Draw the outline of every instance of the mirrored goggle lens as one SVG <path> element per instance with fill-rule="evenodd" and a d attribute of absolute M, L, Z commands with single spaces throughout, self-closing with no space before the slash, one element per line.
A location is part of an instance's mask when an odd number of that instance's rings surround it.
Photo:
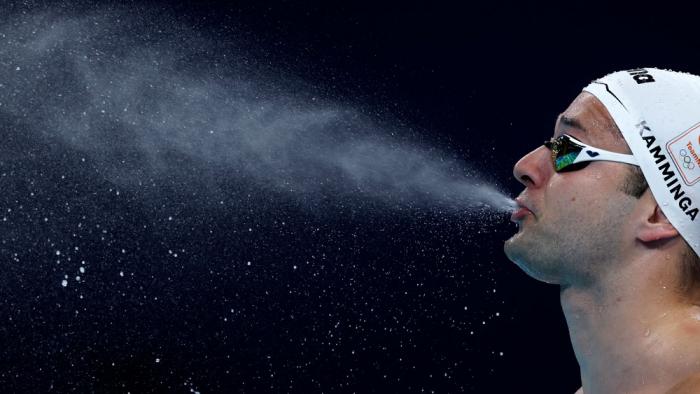
<path fill-rule="evenodd" d="M 575 163 L 574 162 L 584 147 L 571 141 L 566 135 L 563 135 L 545 145 L 552 150 L 552 158 L 555 170 L 558 172 L 577 170 L 583 168 L 589 164 L 589 162 Z"/>

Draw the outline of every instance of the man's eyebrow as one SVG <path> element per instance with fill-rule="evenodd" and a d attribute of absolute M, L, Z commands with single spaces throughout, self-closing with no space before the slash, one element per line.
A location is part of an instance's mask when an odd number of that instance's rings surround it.
<path fill-rule="evenodd" d="M 568 117 L 560 113 L 559 118 L 559 122 L 563 125 L 571 128 L 575 128 L 585 132 L 587 131 L 585 127 L 583 127 L 579 120 L 575 118 Z"/>

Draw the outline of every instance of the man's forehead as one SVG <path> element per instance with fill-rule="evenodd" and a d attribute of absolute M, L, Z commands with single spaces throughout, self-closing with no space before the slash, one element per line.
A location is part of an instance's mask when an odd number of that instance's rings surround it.
<path fill-rule="evenodd" d="M 581 92 L 571 103 L 563 113 L 570 117 L 585 116 L 589 116 L 602 115 L 610 118 L 604 106 L 595 96 L 588 92 Z"/>
<path fill-rule="evenodd" d="M 573 101 L 564 112 L 558 116 L 556 128 L 577 129 L 588 134 L 609 133 L 615 133 L 619 134 L 617 127 L 614 121 L 603 104 L 594 96 L 587 92 L 581 92 Z"/>

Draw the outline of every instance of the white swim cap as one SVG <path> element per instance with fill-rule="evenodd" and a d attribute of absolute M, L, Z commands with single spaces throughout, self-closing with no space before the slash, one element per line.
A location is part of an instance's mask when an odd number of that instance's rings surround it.
<path fill-rule="evenodd" d="M 700 201 L 700 77 L 691 74 L 653 68 L 642 68 L 612 73 L 593 82 L 583 89 L 592 94 L 603 103 L 617 125 L 638 162 L 652 193 L 665 215 L 696 253 L 700 256 L 700 219 L 698 214 Z"/>

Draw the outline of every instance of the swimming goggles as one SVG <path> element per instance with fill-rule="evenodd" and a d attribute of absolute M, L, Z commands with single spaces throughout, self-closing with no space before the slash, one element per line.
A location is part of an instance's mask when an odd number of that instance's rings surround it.
<path fill-rule="evenodd" d="M 606 161 L 619 162 L 639 166 L 633 155 L 623 154 L 613 152 L 593 147 L 582 142 L 568 135 L 564 134 L 554 139 L 544 142 L 544 146 L 551 150 L 551 158 L 556 172 L 574 171 L 584 168 L 592 161 Z"/>

